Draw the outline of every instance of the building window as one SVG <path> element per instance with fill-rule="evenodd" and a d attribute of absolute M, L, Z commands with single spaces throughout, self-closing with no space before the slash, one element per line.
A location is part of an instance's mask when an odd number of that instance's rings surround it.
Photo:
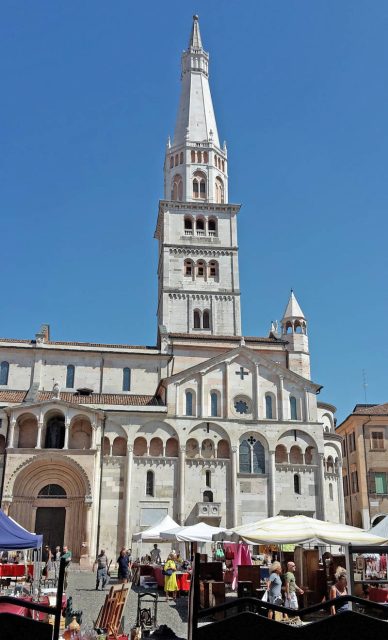
<path fill-rule="evenodd" d="M 149 496 L 154 497 L 154 475 L 153 471 L 147 471 L 146 482 L 146 495 Z"/>
<path fill-rule="evenodd" d="M 210 503 L 214 502 L 213 501 L 213 492 L 209 490 L 205 490 L 203 494 L 203 502 Z"/>
<path fill-rule="evenodd" d="M 273 400 L 271 395 L 267 394 L 265 396 L 266 416 L 267 419 L 273 419 Z"/>
<path fill-rule="evenodd" d="M 382 450 L 385 448 L 384 445 L 384 436 L 383 432 L 373 432 L 372 430 L 371 437 L 371 449 L 374 450 Z"/>
<path fill-rule="evenodd" d="M 215 181 L 215 199 L 216 203 L 223 204 L 224 202 L 224 188 L 223 181 L 218 176 Z"/>
<path fill-rule="evenodd" d="M 183 152 L 180 152 L 180 164 L 183 164 L 184 158 Z"/>
<path fill-rule="evenodd" d="M 207 470 L 205 473 L 205 478 L 206 486 L 210 488 L 211 486 L 211 471 Z"/>
<path fill-rule="evenodd" d="M 198 261 L 197 264 L 197 276 L 200 277 L 204 277 L 205 273 L 205 265 L 204 261 Z"/>
<path fill-rule="evenodd" d="M 203 328 L 206 329 L 210 329 L 210 315 L 208 310 L 204 310 L 203 315 Z"/>
<path fill-rule="evenodd" d="M 0 366 L 0 385 L 8 385 L 9 368 L 9 364 L 7 361 L 3 361 Z"/>
<path fill-rule="evenodd" d="M 126 367 L 123 370 L 123 383 L 122 387 L 123 391 L 130 391 L 131 381 L 131 372 L 130 368 Z"/>
<path fill-rule="evenodd" d="M 348 435 L 348 443 L 349 453 L 353 452 L 356 450 L 355 439 L 355 433 L 353 432 Z"/>
<path fill-rule="evenodd" d="M 215 219 L 214 218 L 210 218 L 208 222 L 208 232 L 209 236 L 216 236 L 217 234 L 217 223 Z"/>
<path fill-rule="evenodd" d="M 294 474 L 294 493 L 297 494 L 301 495 L 300 477 L 298 474 Z"/>
<path fill-rule="evenodd" d="M 330 501 L 333 501 L 334 500 L 333 487 L 332 483 L 329 483 L 329 497 Z"/>
<path fill-rule="evenodd" d="M 239 467 L 240 473 L 255 474 L 265 474 L 265 452 L 262 444 L 251 436 L 247 439 L 242 441 L 239 448 Z"/>
<path fill-rule="evenodd" d="M 200 311 L 196 310 L 195 309 L 193 316 L 193 323 L 194 329 L 200 329 L 201 327 L 201 316 Z"/>
<path fill-rule="evenodd" d="M 183 181 L 181 176 L 179 175 L 175 175 L 173 180 L 171 194 L 171 199 L 174 201 L 182 201 L 183 197 Z"/>
<path fill-rule="evenodd" d="M 195 152 L 193 149 L 191 152 L 191 162 L 194 163 L 195 163 L 196 159 Z"/>
<path fill-rule="evenodd" d="M 193 275 L 193 264 L 191 260 L 187 259 L 184 263 L 184 275 L 192 277 Z"/>
<path fill-rule="evenodd" d="M 290 416 L 291 420 L 296 420 L 298 419 L 297 414 L 297 402 L 295 397 L 291 395 L 290 400 Z"/>
<path fill-rule="evenodd" d="M 193 199 L 206 199 L 206 176 L 201 171 L 197 171 L 194 173 L 193 184 Z"/>
<path fill-rule="evenodd" d="M 65 491 L 62 486 L 55 484 L 49 484 L 44 487 L 39 491 L 38 498 L 53 498 L 66 499 L 67 495 Z"/>
<path fill-rule="evenodd" d="M 211 405 L 211 416 L 213 417 L 217 417 L 218 415 L 218 395 L 216 392 L 212 392 L 210 395 Z"/>
<path fill-rule="evenodd" d="M 216 278 L 218 275 L 218 265 L 217 261 L 212 260 L 209 264 L 209 276 L 212 278 Z"/>
<path fill-rule="evenodd" d="M 188 416 L 192 416 L 193 414 L 193 393 L 190 391 L 186 391 L 185 396 L 185 415 Z"/>
<path fill-rule="evenodd" d="M 236 400 L 234 404 L 235 411 L 240 414 L 247 414 L 249 410 L 249 408 L 247 402 L 243 400 L 239 399 L 240 400 Z"/>
<path fill-rule="evenodd" d="M 341 445 L 342 447 L 342 453 L 343 457 L 346 457 L 347 455 L 346 436 L 342 441 Z"/>
<path fill-rule="evenodd" d="M 67 366 L 66 383 L 66 388 L 70 388 L 68 389 L 74 388 L 75 370 L 75 366 L 73 365 L 69 365 Z"/>
<path fill-rule="evenodd" d="M 185 234 L 188 235 L 192 235 L 193 229 L 193 222 L 191 218 L 186 217 L 184 220 L 184 224 Z"/>
<path fill-rule="evenodd" d="M 343 489 L 344 495 L 346 498 L 349 494 L 349 489 L 348 478 L 347 476 L 343 476 L 342 480 L 343 482 Z"/>
<path fill-rule="evenodd" d="M 358 484 L 358 476 L 357 471 L 355 471 L 351 473 L 351 493 L 358 493 L 359 489 Z"/>
<path fill-rule="evenodd" d="M 370 492 L 374 494 L 378 494 L 380 495 L 388 493 L 387 488 L 388 485 L 387 480 L 387 472 L 371 472 L 370 475 L 371 482 L 370 483 Z"/>

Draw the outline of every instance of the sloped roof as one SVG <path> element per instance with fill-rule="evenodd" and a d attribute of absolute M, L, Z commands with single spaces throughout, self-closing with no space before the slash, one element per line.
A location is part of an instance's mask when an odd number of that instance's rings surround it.
<path fill-rule="evenodd" d="M 119 405 L 142 406 L 164 406 L 162 400 L 157 396 L 153 395 L 99 394 L 93 393 L 88 396 L 76 394 L 69 392 L 60 392 L 60 400 L 74 404 L 102 404 Z M 55 394 L 50 391 L 46 391 L 42 392 L 39 392 L 37 398 L 38 402 L 45 401 L 53 399 Z"/>
<path fill-rule="evenodd" d="M 305 318 L 304 314 L 295 296 L 293 291 L 291 289 L 291 294 L 285 311 L 283 317 L 284 318 Z"/>
<path fill-rule="evenodd" d="M 368 405 L 364 405 L 360 404 L 356 405 L 353 411 L 353 414 L 372 415 L 388 415 L 388 403 L 382 403 L 384 404 Z"/>

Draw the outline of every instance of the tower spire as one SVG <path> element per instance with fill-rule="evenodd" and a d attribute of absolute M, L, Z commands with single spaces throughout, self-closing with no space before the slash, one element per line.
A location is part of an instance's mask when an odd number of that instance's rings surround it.
<path fill-rule="evenodd" d="M 189 42 L 189 49 L 202 49 L 202 42 L 200 32 L 199 23 L 199 19 L 198 15 L 194 15 L 193 18 L 193 22 L 192 29 Z"/>

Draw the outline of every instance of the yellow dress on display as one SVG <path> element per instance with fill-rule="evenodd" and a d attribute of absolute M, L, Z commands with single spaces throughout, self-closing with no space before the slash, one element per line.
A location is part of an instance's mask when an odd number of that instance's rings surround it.
<path fill-rule="evenodd" d="M 176 563 L 170 559 L 166 561 L 163 568 L 165 572 L 169 569 L 172 569 L 173 571 L 171 575 L 165 575 L 165 583 L 164 588 L 165 592 L 174 592 L 178 590 L 176 575 Z"/>

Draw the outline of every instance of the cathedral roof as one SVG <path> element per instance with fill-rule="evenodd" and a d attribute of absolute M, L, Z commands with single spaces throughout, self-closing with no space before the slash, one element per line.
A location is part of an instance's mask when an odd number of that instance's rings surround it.
<path fill-rule="evenodd" d="M 173 334 L 169 334 L 169 338 L 187 339 L 196 341 L 197 340 L 201 340 L 208 341 L 206 340 L 226 342 L 227 341 L 231 341 L 240 343 L 242 339 L 242 336 L 230 336 L 216 335 L 204 334 L 182 333 L 175 333 Z M 287 341 L 279 339 L 273 336 L 269 337 L 244 337 L 244 342 L 271 344 L 287 344 Z"/>
<path fill-rule="evenodd" d="M 85 405 L 89 404 L 94 405 L 112 405 L 135 406 L 165 406 L 160 397 L 153 395 L 117 394 L 101 394 L 93 393 L 88 396 L 79 395 L 69 392 L 60 392 L 60 400 L 68 403 Z M 4 402 L 21 404 L 26 399 L 27 391 L 0 390 L 0 401 Z M 51 391 L 41 391 L 37 393 L 36 402 L 41 402 L 51 400 L 55 398 L 55 393 Z"/>

